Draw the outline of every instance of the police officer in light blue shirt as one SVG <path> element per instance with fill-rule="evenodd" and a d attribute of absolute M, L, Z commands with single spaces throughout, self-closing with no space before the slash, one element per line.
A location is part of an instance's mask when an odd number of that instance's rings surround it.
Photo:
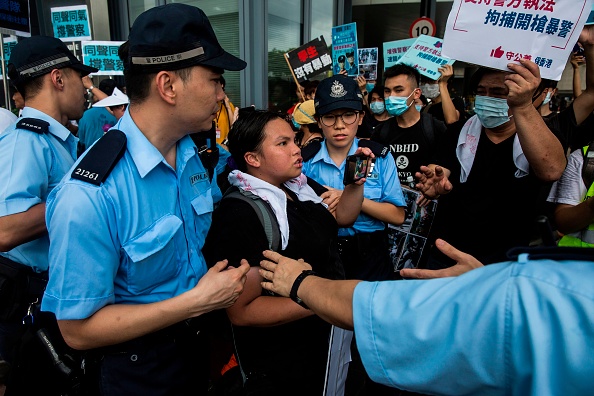
<path fill-rule="evenodd" d="M 392 387 L 427 394 L 454 395 L 590 395 L 594 386 L 594 292 L 592 285 L 594 274 L 594 250 L 581 248 L 519 248 L 509 254 L 511 261 L 483 266 L 474 258 L 457 250 L 443 241 L 440 249 L 458 262 L 457 266 L 433 272 L 452 275 L 476 267 L 472 260 L 480 267 L 460 276 L 439 279 L 384 282 L 332 281 L 314 276 L 297 276 L 312 267 L 269 251 L 264 254 L 271 261 L 261 263 L 263 277 L 274 282 L 262 282 L 263 288 L 285 296 L 291 296 L 306 304 L 312 311 L 332 324 L 348 329 L 354 328 L 358 347 L 366 371 L 373 380 Z"/>
<path fill-rule="evenodd" d="M 222 49 L 205 14 L 198 8 L 183 4 L 171 4 L 147 10 L 136 19 L 127 42 L 120 50 L 130 105 L 119 122 L 75 163 L 70 173 L 48 198 L 47 222 L 50 235 L 50 279 L 42 308 L 54 312 L 66 342 L 75 349 L 88 350 L 85 370 L 90 386 L 89 393 L 105 395 L 173 394 L 177 395 L 206 394 L 208 374 L 208 352 L 201 327 L 189 319 L 232 305 L 242 291 L 249 265 L 245 262 L 238 268 L 228 268 L 225 261 L 217 263 L 208 271 L 201 249 L 210 226 L 213 204 L 222 197 L 213 171 L 217 161 L 197 148 L 188 134 L 209 130 L 224 94 L 219 81 L 223 70 L 242 70 L 247 64 Z"/>
<path fill-rule="evenodd" d="M 83 115 L 85 101 L 83 84 L 80 77 L 98 70 L 80 63 L 77 59 L 59 39 L 43 36 L 35 36 L 21 41 L 14 47 L 8 67 L 8 76 L 27 102 L 19 120 L 0 134 L 0 261 L 0 357 L 11 363 L 16 357 L 14 350 L 25 327 L 22 322 L 30 304 L 41 299 L 47 278 L 49 241 L 45 221 L 45 206 L 48 195 L 59 182 L 75 161 L 77 140 L 62 124 L 69 119 L 78 119 Z M 11 380 L 7 389 L 23 394 L 28 393 Z M 51 383 L 46 383 L 43 391 L 51 395 Z M 29 360 L 36 360 L 38 356 L 31 356 Z"/>
<path fill-rule="evenodd" d="M 392 279 L 393 271 L 388 254 L 386 223 L 401 224 L 404 219 L 404 208 L 405 204 L 394 161 L 385 147 L 375 143 L 356 139 L 355 135 L 364 115 L 362 111 L 362 95 L 354 79 L 338 75 L 323 80 L 318 87 L 315 100 L 316 116 L 326 138 L 320 145 L 309 147 L 303 150 L 304 163 L 303 174 L 335 190 L 338 195 L 342 192 L 346 160 L 347 156 L 355 153 L 359 145 L 371 146 L 376 158 L 372 170 L 367 176 L 364 191 L 364 200 L 361 213 L 352 227 L 339 229 L 339 247 L 347 278 L 352 279 L 379 280 Z"/>

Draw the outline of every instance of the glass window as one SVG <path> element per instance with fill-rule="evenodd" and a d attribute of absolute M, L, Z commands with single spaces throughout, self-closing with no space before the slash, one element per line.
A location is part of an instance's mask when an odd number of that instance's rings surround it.
<path fill-rule="evenodd" d="M 144 11 L 156 6 L 158 2 L 155 0 L 128 0 L 129 14 L 129 26 L 131 27 L 138 16 Z"/>
<path fill-rule="evenodd" d="M 268 1 L 268 80 L 269 106 L 270 110 L 286 112 L 297 101 L 296 88 L 291 72 L 284 57 L 285 53 L 300 46 L 302 41 L 303 21 L 303 14 L 302 1 L 286 0 Z"/>
<path fill-rule="evenodd" d="M 311 38 L 314 39 L 323 35 L 328 46 L 331 46 L 331 38 L 332 40 L 331 31 L 332 27 L 336 24 L 335 21 L 334 11 L 335 7 L 335 0 L 316 0 L 312 2 L 311 32 Z"/>

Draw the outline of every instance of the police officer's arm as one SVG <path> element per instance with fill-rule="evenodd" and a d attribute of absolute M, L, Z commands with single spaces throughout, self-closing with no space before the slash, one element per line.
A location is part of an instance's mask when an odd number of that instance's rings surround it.
<path fill-rule="evenodd" d="M 378 220 L 392 224 L 398 225 L 403 223 L 405 216 L 405 212 L 403 207 L 399 207 L 389 202 L 379 202 L 364 198 L 362 207 L 361 211 L 366 214 L 373 217 Z"/>
<path fill-rule="evenodd" d="M 45 218 L 45 203 L 41 203 L 31 207 L 27 211 L 0 217 L 0 251 L 5 252 L 9 251 L 22 244 L 38 238 L 47 233 Z"/>
<path fill-rule="evenodd" d="M 269 327 L 291 322 L 300 319 L 313 315 L 311 311 L 304 308 L 294 302 L 290 299 L 270 296 L 262 296 L 262 289 L 261 285 L 263 279 L 259 272 L 259 267 L 252 267 L 248 273 L 243 293 L 240 296 L 235 304 L 227 309 L 227 313 L 230 320 L 234 325 L 241 326 Z"/>
<path fill-rule="evenodd" d="M 450 96 L 448 88 L 447 83 L 450 77 L 453 76 L 453 69 L 452 65 L 446 64 L 439 68 L 438 70 L 441 74 L 438 83 L 440 92 L 442 107 L 444 115 L 444 120 L 447 125 L 452 124 L 458 121 L 460 117 L 460 113 L 455 107 L 453 102 Z"/>
<path fill-rule="evenodd" d="M 353 308 L 352 302 L 355 286 L 361 281 L 355 280 L 349 280 L 343 281 L 326 279 L 311 275 L 304 279 L 298 289 L 297 294 L 313 312 L 327 322 L 346 329 L 353 329 Z M 264 256 L 268 259 L 261 262 L 260 274 L 266 279 L 273 282 L 261 282 L 263 288 L 274 292 L 283 296 L 288 297 L 295 280 L 303 270 L 311 269 L 310 265 L 304 262 L 291 259 L 272 251 L 265 251 Z"/>
<path fill-rule="evenodd" d="M 539 179 L 546 181 L 555 181 L 561 176 L 566 164 L 565 154 L 561 144 L 558 139 L 549 129 L 532 103 L 533 94 L 540 84 L 540 75 L 539 68 L 534 62 L 524 59 L 520 59 L 521 65 L 513 63 L 508 64 L 508 68 L 515 72 L 505 76 L 505 83 L 509 90 L 507 101 L 515 123 L 516 131 L 524 154 L 531 168 Z"/>
<path fill-rule="evenodd" d="M 554 214 L 555 222 L 560 232 L 567 234 L 579 231 L 588 227 L 594 220 L 594 199 L 590 198 L 575 206 L 567 204 L 557 204 Z"/>
<path fill-rule="evenodd" d="M 233 305 L 243 291 L 246 275 L 250 268 L 249 264 L 244 260 L 239 268 L 227 268 L 227 260 L 219 262 L 205 274 L 194 288 L 173 298 L 150 304 L 111 304 L 100 309 L 87 319 L 77 320 L 58 320 L 58 325 L 67 344 L 75 349 L 84 350 L 122 343 L 159 330 L 190 318 L 196 317 L 217 309 L 223 309 Z"/>
<path fill-rule="evenodd" d="M 580 35 L 579 40 L 584 49 L 584 54 L 586 65 L 586 88 L 580 95 L 576 97 L 573 103 L 573 108 L 576 122 L 579 126 L 594 110 L 594 25 L 590 25 L 584 27 Z"/>

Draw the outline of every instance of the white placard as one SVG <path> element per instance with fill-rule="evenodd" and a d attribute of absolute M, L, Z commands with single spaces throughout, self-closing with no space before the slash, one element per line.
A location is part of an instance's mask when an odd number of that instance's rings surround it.
<path fill-rule="evenodd" d="M 558 81 L 561 77 L 571 51 L 578 38 L 591 9 L 592 0 L 455 0 L 448 18 L 444 38 L 443 55 L 455 59 L 507 71 L 507 63 L 518 62 L 520 58 L 532 59 L 540 68 L 541 77 Z"/>

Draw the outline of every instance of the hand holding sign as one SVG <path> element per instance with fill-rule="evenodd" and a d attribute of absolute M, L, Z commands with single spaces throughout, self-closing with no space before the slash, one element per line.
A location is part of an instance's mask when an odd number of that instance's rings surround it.
<path fill-rule="evenodd" d="M 505 76 L 505 83 L 509 90 L 507 99 L 509 107 L 520 107 L 533 106 L 532 101 L 533 94 L 540 84 L 540 69 L 534 62 L 524 59 L 520 60 L 521 65 L 513 63 L 508 64 L 508 68 L 515 72 Z"/>

